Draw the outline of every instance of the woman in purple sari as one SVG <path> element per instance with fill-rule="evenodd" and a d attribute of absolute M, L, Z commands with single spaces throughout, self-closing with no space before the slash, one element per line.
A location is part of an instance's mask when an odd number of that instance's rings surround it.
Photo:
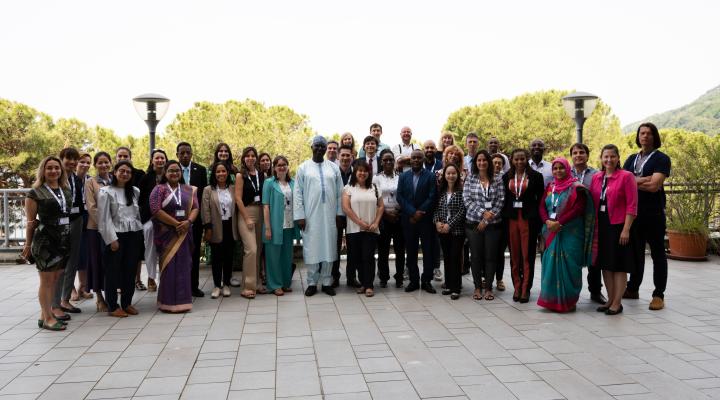
<path fill-rule="evenodd" d="M 193 236 L 189 233 L 199 214 L 197 197 L 195 188 L 185 184 L 182 176 L 181 167 L 178 161 L 172 160 L 166 163 L 165 174 L 160 182 L 151 192 L 149 201 L 151 213 L 153 214 L 154 236 L 154 242 L 160 257 L 160 282 L 157 298 L 158 308 L 165 312 L 185 312 L 192 309 L 191 273 L 192 265 Z"/>

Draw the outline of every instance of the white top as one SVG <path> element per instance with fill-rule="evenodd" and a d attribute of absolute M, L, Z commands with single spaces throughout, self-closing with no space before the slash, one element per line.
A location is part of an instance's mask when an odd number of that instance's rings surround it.
<path fill-rule="evenodd" d="M 293 228 L 294 226 L 293 216 L 292 195 L 292 191 L 289 184 L 286 182 L 282 181 L 279 182 L 279 186 L 285 198 L 284 203 L 284 208 L 283 229 Z"/>
<path fill-rule="evenodd" d="M 232 215 L 232 211 L 233 201 L 231 194 L 227 188 L 223 189 L 217 188 L 219 203 L 220 203 L 221 219 L 224 221 L 231 219 Z"/>
<path fill-rule="evenodd" d="M 350 207 L 361 220 L 370 225 L 374 220 L 377 214 L 377 203 L 376 190 L 374 186 L 368 189 L 362 188 L 358 186 L 352 186 L 348 185 L 343 188 L 343 192 L 348 194 L 350 197 Z M 347 224 L 346 233 L 349 234 L 362 232 L 359 226 L 349 218 L 347 218 Z M 379 234 L 379 229 L 376 229 L 373 233 Z"/>
<path fill-rule="evenodd" d="M 400 210 L 400 206 L 397 200 L 396 195 L 399 179 L 399 174 L 393 174 L 393 177 L 388 177 L 385 173 L 381 173 L 373 177 L 373 183 L 375 183 L 378 188 L 383 200 L 384 205 L 387 210 Z"/>
<path fill-rule="evenodd" d="M 543 175 L 544 183 L 544 187 L 547 187 L 548 184 L 553 181 L 552 166 L 550 162 L 542 160 L 538 163 L 531 159 L 530 158 L 529 164 L 531 168 L 537 172 L 541 173 Z"/>
<path fill-rule="evenodd" d="M 113 186 L 105 186 L 100 189 L 98 196 L 97 208 L 98 210 L 98 230 L 105 244 L 110 244 L 118 239 L 117 233 L 143 231 L 143 225 L 140 218 L 138 202 L 139 194 L 139 188 L 133 187 L 134 194 L 133 205 L 127 206 L 124 190 L 125 189 Z"/>

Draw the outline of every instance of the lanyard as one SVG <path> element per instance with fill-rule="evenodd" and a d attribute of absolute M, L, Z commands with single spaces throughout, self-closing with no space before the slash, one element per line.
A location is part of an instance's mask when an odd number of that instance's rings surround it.
<path fill-rule="evenodd" d="M 484 195 L 485 201 L 490 201 L 489 194 L 489 192 L 490 182 L 488 178 L 488 183 L 486 187 L 484 187 L 482 182 L 480 179 L 479 184 L 482 194 Z"/>
<path fill-rule="evenodd" d="M 254 180 L 252 177 L 252 175 L 248 174 L 248 179 L 249 179 L 254 190 L 254 193 L 258 193 L 259 183 L 259 171 L 256 171 L 255 178 Z"/>
<path fill-rule="evenodd" d="M 519 186 L 518 185 L 517 175 L 516 173 L 514 179 L 515 189 L 515 196 L 518 201 L 521 196 L 522 192 L 522 188 L 524 184 L 526 176 L 524 172 L 521 180 Z"/>
<path fill-rule="evenodd" d="M 168 183 L 167 185 L 168 189 L 171 191 L 171 195 L 175 200 L 177 206 L 181 207 L 182 205 L 182 192 L 180 189 L 180 184 L 174 191 Z"/>
<path fill-rule="evenodd" d="M 65 197 L 61 187 L 60 189 L 60 193 L 59 197 L 47 184 L 44 184 L 45 188 L 52 194 L 59 206 L 63 214 L 67 214 L 67 206 Z"/>
<path fill-rule="evenodd" d="M 586 167 L 581 174 L 578 175 L 577 170 L 574 169 L 576 178 L 578 179 L 581 184 L 583 184 L 584 180 L 584 178 L 588 170 L 588 168 Z"/>
<path fill-rule="evenodd" d="M 70 174 L 69 179 L 71 188 L 71 192 L 72 198 L 71 196 L 72 201 L 71 202 L 73 206 L 75 205 L 76 191 L 76 185 L 75 178 L 75 174 Z"/>
<path fill-rule="evenodd" d="M 601 193 L 600 197 L 601 201 L 605 200 L 606 199 L 607 185 L 607 176 L 606 174 L 603 178 L 601 189 Z"/>
<path fill-rule="evenodd" d="M 555 187 L 555 186 L 554 183 L 552 187 L 551 198 L 552 211 L 554 214 L 557 210 L 557 207 L 559 203 L 560 199 L 560 195 L 559 197 L 558 195 L 556 200 Z"/>
<path fill-rule="evenodd" d="M 633 164 L 633 171 L 637 177 L 641 175 L 645 165 L 649 160 L 657 151 L 657 149 L 651 152 L 642 162 L 639 169 L 637 169 L 637 163 L 638 159 L 642 157 L 642 152 L 639 152 L 637 156 L 635 158 Z"/>

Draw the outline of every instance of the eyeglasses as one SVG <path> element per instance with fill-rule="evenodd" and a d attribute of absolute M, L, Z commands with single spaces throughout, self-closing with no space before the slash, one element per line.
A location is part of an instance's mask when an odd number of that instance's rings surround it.
<path fill-rule="evenodd" d="M 178 174 L 182 172 L 178 169 L 169 169 L 165 172 L 167 173 L 171 173 L 173 174 L 178 173 Z"/>

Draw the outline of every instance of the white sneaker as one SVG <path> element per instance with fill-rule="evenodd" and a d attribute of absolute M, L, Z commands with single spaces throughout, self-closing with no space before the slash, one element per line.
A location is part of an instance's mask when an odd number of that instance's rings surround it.
<path fill-rule="evenodd" d="M 230 297 L 231 293 L 231 291 L 229 286 L 225 285 L 222 289 L 222 293 L 223 297 Z"/>
<path fill-rule="evenodd" d="M 442 273 L 440 269 L 438 268 L 439 269 L 434 269 L 434 280 L 437 281 L 442 281 Z"/>
<path fill-rule="evenodd" d="M 240 279 L 233 277 L 232 277 L 230 281 L 230 285 L 234 287 L 240 287 L 242 283 Z"/>
<path fill-rule="evenodd" d="M 221 290 L 219 287 L 215 287 L 212 291 L 211 296 L 212 299 L 217 299 L 220 295 Z"/>

